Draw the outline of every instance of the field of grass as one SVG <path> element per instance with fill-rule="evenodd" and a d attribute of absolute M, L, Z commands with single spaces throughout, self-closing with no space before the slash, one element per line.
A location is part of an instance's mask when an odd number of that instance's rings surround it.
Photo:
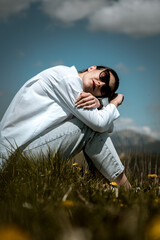
<path fill-rule="evenodd" d="M 76 158 L 65 161 L 59 156 L 54 156 L 50 153 L 48 158 L 35 159 L 23 157 L 20 153 L 9 159 L 7 164 L 0 170 L 0 240 L 93 240 L 110 240 L 114 239 L 131 240 L 156 240 L 160 239 L 160 189 L 158 173 L 159 169 L 160 156 L 139 154 L 131 154 L 123 157 L 122 161 L 126 167 L 126 173 L 132 185 L 132 191 L 126 192 L 122 189 L 107 183 L 97 175 L 92 175 L 83 163 L 78 163 Z"/>

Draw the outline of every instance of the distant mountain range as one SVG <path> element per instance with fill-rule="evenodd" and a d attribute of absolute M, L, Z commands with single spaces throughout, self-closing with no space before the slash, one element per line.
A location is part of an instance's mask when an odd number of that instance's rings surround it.
<path fill-rule="evenodd" d="M 111 138 L 113 142 L 113 143 L 118 151 L 119 152 L 133 152 L 152 153 L 156 153 L 160 154 L 160 140 L 155 139 L 152 137 L 148 135 L 138 133 L 138 132 L 131 130 L 123 130 L 121 131 L 115 132 L 111 134 Z"/>

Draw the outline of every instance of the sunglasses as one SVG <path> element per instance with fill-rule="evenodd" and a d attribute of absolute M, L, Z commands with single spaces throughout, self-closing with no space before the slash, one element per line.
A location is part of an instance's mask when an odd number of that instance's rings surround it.
<path fill-rule="evenodd" d="M 110 73 L 108 69 L 107 69 L 103 71 L 102 71 L 99 76 L 100 81 L 104 82 L 105 84 L 106 85 L 102 86 L 101 91 L 102 96 L 109 97 L 110 97 L 112 93 L 111 89 L 109 85 L 110 77 Z"/>

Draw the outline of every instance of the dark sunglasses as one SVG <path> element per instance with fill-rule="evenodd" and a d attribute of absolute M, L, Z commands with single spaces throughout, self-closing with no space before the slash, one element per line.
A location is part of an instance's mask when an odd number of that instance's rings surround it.
<path fill-rule="evenodd" d="M 102 71 L 99 76 L 100 81 L 104 82 L 105 84 L 106 85 L 102 86 L 101 91 L 102 96 L 109 97 L 110 97 L 112 93 L 111 89 L 109 85 L 110 77 L 110 73 L 108 69 L 107 69 L 103 71 Z"/>

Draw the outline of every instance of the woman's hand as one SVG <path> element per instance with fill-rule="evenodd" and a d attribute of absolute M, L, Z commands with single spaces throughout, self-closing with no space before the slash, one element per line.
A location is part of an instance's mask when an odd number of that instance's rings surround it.
<path fill-rule="evenodd" d="M 110 99 L 109 98 L 109 103 L 113 104 L 117 107 L 122 104 L 122 103 L 124 99 L 124 95 L 122 94 L 115 93 L 115 95 L 114 93 Z"/>
<path fill-rule="evenodd" d="M 90 109 L 94 108 L 98 108 L 100 107 L 100 103 L 98 99 L 90 93 L 84 92 L 82 92 L 78 98 L 77 98 L 75 102 L 75 106 L 78 108 Z"/>

